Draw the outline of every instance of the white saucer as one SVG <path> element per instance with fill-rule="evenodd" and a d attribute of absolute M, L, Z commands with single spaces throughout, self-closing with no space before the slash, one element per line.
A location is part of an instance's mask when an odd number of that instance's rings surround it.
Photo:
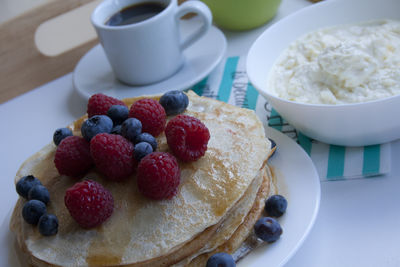
<path fill-rule="evenodd" d="M 158 83 L 142 86 L 131 86 L 120 82 L 116 78 L 107 59 L 103 49 L 101 45 L 97 45 L 81 58 L 74 70 L 73 77 L 74 87 L 80 95 L 87 99 L 92 95 L 96 93 L 101 93 L 121 99 L 123 98 L 141 95 L 162 93 L 171 90 L 181 90 L 188 89 L 208 75 L 217 65 L 222 59 L 225 53 L 227 43 L 224 34 L 213 25 L 210 30 L 200 39 L 196 43 L 189 47 L 184 51 L 185 61 L 183 67 L 173 76 Z M 199 23 L 194 19 L 181 23 L 181 30 L 182 36 L 193 31 L 193 28 Z"/>

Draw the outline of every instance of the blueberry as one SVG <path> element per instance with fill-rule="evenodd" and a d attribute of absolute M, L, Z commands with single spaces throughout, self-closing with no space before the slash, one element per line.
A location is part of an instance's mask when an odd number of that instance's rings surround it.
<path fill-rule="evenodd" d="M 58 220 L 56 216 L 52 214 L 45 214 L 41 216 L 38 222 L 38 228 L 40 233 L 44 236 L 49 236 L 57 234 L 58 230 Z"/>
<path fill-rule="evenodd" d="M 152 145 L 146 142 L 140 142 L 134 146 L 134 157 L 139 163 L 141 159 L 147 155 L 153 152 Z"/>
<path fill-rule="evenodd" d="M 137 136 L 141 133 L 142 129 L 142 125 L 141 123 L 138 119 L 134 118 L 128 118 L 122 123 L 121 130 L 121 135 L 125 137 L 127 139 L 132 142 L 134 142 L 136 137 Z"/>
<path fill-rule="evenodd" d="M 187 95 L 181 91 L 177 90 L 173 90 L 175 91 L 170 91 L 162 95 L 159 101 L 159 102 L 164 108 L 167 115 L 176 115 L 183 112 L 187 107 L 189 103 L 189 100 Z"/>
<path fill-rule="evenodd" d="M 282 229 L 278 221 L 273 218 L 269 217 L 262 217 L 255 223 L 254 228 L 255 233 L 257 237 L 266 242 L 270 243 L 274 242 L 279 239 L 282 233 Z"/>
<path fill-rule="evenodd" d="M 112 105 L 107 112 L 107 116 L 111 118 L 115 126 L 120 124 L 127 119 L 129 114 L 129 110 L 126 106 L 122 105 Z"/>
<path fill-rule="evenodd" d="M 22 211 L 22 215 L 24 219 L 27 223 L 35 225 L 38 223 L 39 219 L 42 215 L 46 213 L 46 206 L 42 201 L 36 200 L 28 200 L 24 205 Z"/>
<path fill-rule="evenodd" d="M 273 150 L 272 154 L 269 156 L 271 157 L 275 154 L 276 148 L 276 142 L 273 140 L 269 138 L 268 138 L 271 143 L 271 150 Z"/>
<path fill-rule="evenodd" d="M 208 260 L 206 264 L 206 267 L 235 267 L 236 265 L 236 264 L 232 256 L 229 254 L 222 252 L 221 253 L 217 253 L 212 255 Z"/>
<path fill-rule="evenodd" d="M 121 130 L 122 126 L 120 125 L 116 125 L 112 128 L 111 133 L 112 134 L 122 135 L 121 134 Z"/>
<path fill-rule="evenodd" d="M 273 195 L 268 198 L 265 203 L 265 207 L 264 208 L 268 215 L 269 216 L 275 217 L 279 217 L 283 215 L 285 213 L 287 206 L 287 201 L 284 196 L 278 195 Z"/>
<path fill-rule="evenodd" d="M 50 199 L 50 195 L 49 192 L 45 186 L 41 185 L 35 185 L 29 190 L 28 195 L 28 199 L 31 200 L 33 199 L 41 201 L 45 204 L 46 204 L 46 206 Z"/>
<path fill-rule="evenodd" d="M 53 141 L 56 146 L 58 146 L 61 141 L 65 138 L 73 135 L 72 131 L 68 128 L 60 128 L 56 130 L 53 135 Z"/>
<path fill-rule="evenodd" d="M 111 131 L 113 127 L 113 123 L 111 119 L 108 116 L 104 115 L 94 115 L 88 119 L 82 124 L 81 131 L 83 137 L 88 141 L 89 141 L 96 135 L 100 133 L 111 133 Z"/>
<path fill-rule="evenodd" d="M 152 147 L 154 152 L 157 148 L 157 142 L 156 138 L 151 135 L 152 134 L 146 133 L 142 133 L 138 135 L 135 140 L 135 144 L 142 142 L 146 142 L 150 144 Z"/>
<path fill-rule="evenodd" d="M 28 199 L 28 193 L 31 188 L 36 185 L 41 185 L 41 182 L 37 178 L 32 175 L 22 177 L 17 183 L 16 186 L 16 190 L 18 194 L 26 199 Z"/>

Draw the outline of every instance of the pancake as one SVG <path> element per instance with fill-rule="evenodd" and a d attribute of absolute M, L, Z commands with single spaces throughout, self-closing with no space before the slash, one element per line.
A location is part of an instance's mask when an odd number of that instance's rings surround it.
<path fill-rule="evenodd" d="M 205 266 L 207 261 L 210 256 L 218 252 L 223 252 L 232 254 L 238 250 L 245 240 L 251 236 L 253 227 L 257 219 L 261 217 L 263 211 L 265 199 L 269 196 L 272 181 L 268 167 L 266 167 L 260 180 L 261 183 L 258 191 L 250 198 L 254 200 L 250 209 L 246 209 L 247 212 L 244 215 L 236 210 L 228 214 L 228 219 L 223 222 L 217 230 L 214 235 L 202 248 L 180 262 L 174 265 L 174 267 L 191 266 Z"/>
<path fill-rule="evenodd" d="M 202 254 L 193 259 L 187 264 L 184 266 L 197 267 L 204 267 L 209 257 L 216 253 L 223 252 L 233 255 L 236 260 L 240 259 L 248 253 L 252 249 L 263 243 L 253 233 L 253 227 L 257 220 L 263 215 L 265 203 L 265 199 L 270 195 L 275 193 L 270 189 L 273 185 L 271 174 L 268 167 L 266 167 L 266 174 L 263 183 L 258 192 L 253 205 L 250 211 L 236 230 L 226 242 L 217 247 L 213 250 Z"/>
<path fill-rule="evenodd" d="M 157 266 L 169 266 L 179 261 L 185 264 L 180 266 L 186 266 L 190 259 L 210 249 L 210 245 L 225 238 L 228 238 L 229 233 L 231 233 L 240 225 L 239 220 L 242 222 L 251 209 L 258 192 L 266 179 L 265 170 L 262 170 L 253 181 L 241 199 L 235 205 L 223 218 L 219 223 L 207 229 L 185 244 L 178 249 L 176 249 L 171 253 L 167 255 L 140 265 L 138 266 L 146 266 L 150 267 Z M 186 262 L 181 260 L 186 257 Z"/>
<path fill-rule="evenodd" d="M 198 96 L 189 91 L 189 105 L 185 114 L 199 118 L 208 128 L 211 136 L 205 156 L 195 162 L 187 163 L 180 162 L 181 174 L 181 182 L 177 195 L 171 200 L 156 201 L 145 198 L 138 191 L 134 174 L 123 183 L 110 182 L 94 169 L 84 176 L 97 181 L 113 193 L 115 208 L 111 217 L 99 227 L 89 230 L 85 230 L 79 227 L 69 214 L 63 203 L 65 191 L 78 180 L 68 177 L 59 175 L 53 163 L 56 147 L 51 143 L 24 162 L 16 175 L 16 181 L 23 176 L 31 174 L 39 178 L 50 191 L 51 201 L 48 206 L 49 213 L 54 213 L 59 219 L 59 231 L 57 235 L 45 238 L 39 234 L 36 227 L 29 225 L 22 220 L 21 211 L 24 201 L 21 197 L 18 201 L 10 222 L 11 230 L 16 234 L 19 245 L 30 257 L 33 264 L 39 266 L 83 266 L 87 265 L 100 266 L 145 266 L 170 265 L 176 263 L 193 254 L 206 245 L 207 241 L 218 229 L 230 213 L 235 211 L 246 198 L 246 194 L 256 178 L 260 176 L 270 153 L 270 142 L 265 137 L 263 126 L 253 111 L 236 107 L 213 99 Z M 159 151 L 169 151 L 164 134 L 158 137 Z M 80 126 L 86 117 L 81 117 L 71 127 L 76 135 L 80 134 Z M 128 106 L 139 98 L 124 99 Z M 254 201 L 247 201 L 245 205 L 249 211 Z"/>

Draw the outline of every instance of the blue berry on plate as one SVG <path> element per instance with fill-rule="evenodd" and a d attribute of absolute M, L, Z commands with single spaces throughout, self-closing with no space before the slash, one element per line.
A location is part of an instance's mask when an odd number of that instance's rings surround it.
<path fill-rule="evenodd" d="M 279 239 L 282 233 L 282 229 L 278 221 L 273 218 L 269 217 L 262 217 L 255 223 L 254 228 L 255 233 L 257 237 L 266 242 L 270 243 L 274 242 Z"/>
<path fill-rule="evenodd" d="M 153 152 L 152 145 L 146 142 L 139 142 L 141 143 L 137 143 L 134 147 L 134 153 L 133 151 L 134 157 L 136 160 L 136 161 L 140 162 L 142 158 L 149 154 Z"/>
<path fill-rule="evenodd" d="M 16 190 L 18 194 L 26 199 L 28 199 L 28 193 L 31 188 L 36 185 L 41 185 L 41 182 L 37 178 L 32 175 L 28 175 L 23 177 L 17 182 L 16 186 Z"/>
<path fill-rule="evenodd" d="M 83 137 L 88 141 L 89 141 L 96 135 L 100 133 L 111 133 L 113 127 L 113 123 L 111 119 L 108 116 L 104 115 L 95 115 L 84 121 L 81 127 L 81 132 Z"/>
<path fill-rule="evenodd" d="M 270 216 L 275 217 L 279 217 L 283 215 L 286 211 L 287 207 L 287 200 L 281 195 L 272 195 L 266 200 L 264 208 L 269 217 Z"/>
<path fill-rule="evenodd" d="M 128 118 L 129 113 L 129 109 L 124 105 L 112 105 L 107 112 L 107 116 L 111 118 L 115 126 L 120 124 Z"/>
<path fill-rule="evenodd" d="M 121 130 L 122 126 L 120 125 L 116 125 L 112 128 L 111 133 L 112 134 L 122 135 L 121 134 Z"/>
<path fill-rule="evenodd" d="M 42 201 L 36 200 L 28 200 L 24 205 L 22 211 L 22 215 L 25 221 L 30 224 L 35 225 L 37 224 L 39 220 L 42 215 L 46 214 L 47 208 L 46 210 L 46 206 Z"/>
<path fill-rule="evenodd" d="M 135 144 L 142 142 L 146 142 L 150 144 L 152 147 L 154 152 L 157 148 L 157 142 L 156 138 L 151 135 L 152 134 L 146 133 L 142 133 L 138 135 L 135 140 Z"/>
<path fill-rule="evenodd" d="M 236 264 L 233 258 L 230 254 L 222 252 L 221 253 L 217 253 L 212 255 L 208 260 L 206 264 L 206 267 L 235 267 L 236 265 Z"/>
<path fill-rule="evenodd" d="M 159 101 L 159 102 L 164 108 L 167 116 L 172 115 L 176 115 L 182 113 L 187 107 L 189 103 L 189 100 L 187 95 L 181 91 L 177 90 L 173 90 L 175 91 L 170 91 L 162 95 Z"/>
<path fill-rule="evenodd" d="M 68 128 L 60 128 L 56 130 L 53 135 L 53 141 L 56 146 L 58 146 L 61 141 L 65 138 L 73 135 L 72 131 Z"/>
<path fill-rule="evenodd" d="M 35 185 L 29 190 L 28 195 L 28 199 L 31 200 L 33 199 L 41 201 L 45 204 L 46 204 L 46 206 L 50 199 L 50 195 L 49 192 L 45 186 L 41 185 Z"/>
<path fill-rule="evenodd" d="M 58 230 L 58 220 L 56 216 L 52 214 L 45 214 L 41 216 L 38 222 L 38 228 L 40 233 L 44 236 L 49 236 L 57 234 Z"/>
<path fill-rule="evenodd" d="M 138 119 L 134 118 L 128 118 L 122 123 L 121 130 L 121 135 L 125 137 L 127 139 L 132 142 L 134 142 L 137 136 L 141 133 L 142 129 L 142 124 Z"/>
<path fill-rule="evenodd" d="M 269 156 L 271 157 L 275 154 L 276 148 L 276 142 L 270 138 L 268 138 L 271 143 L 271 150 L 273 150 L 272 154 Z"/>

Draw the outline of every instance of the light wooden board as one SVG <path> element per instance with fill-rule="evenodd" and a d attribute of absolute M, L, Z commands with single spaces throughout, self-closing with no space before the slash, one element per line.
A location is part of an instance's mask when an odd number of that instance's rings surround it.
<path fill-rule="evenodd" d="M 43 5 L 5 22 L 0 25 L 0 104 L 12 98 L 72 71 L 79 60 L 86 52 L 98 42 L 97 37 L 91 40 L 78 46 L 75 48 L 60 55 L 52 57 L 45 56 L 39 52 L 35 45 L 34 37 L 37 27 L 44 22 L 50 19 L 88 3 L 93 0 L 57 0 Z"/>

